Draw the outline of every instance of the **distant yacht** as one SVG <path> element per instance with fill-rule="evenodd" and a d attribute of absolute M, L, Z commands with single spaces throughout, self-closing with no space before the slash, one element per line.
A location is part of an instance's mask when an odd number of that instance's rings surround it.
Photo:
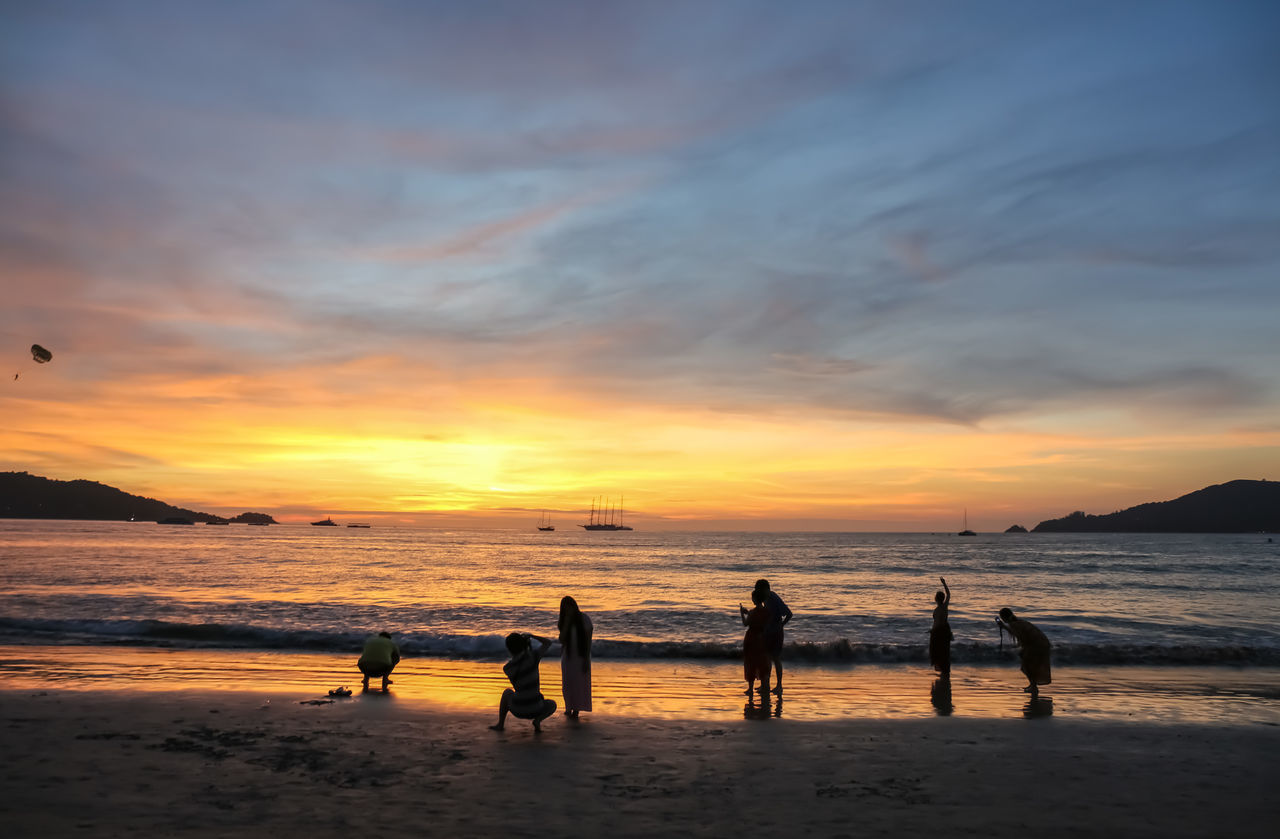
<path fill-rule="evenodd" d="M 964 512 L 963 529 L 956 535 L 963 536 L 976 536 L 976 533 L 968 528 L 967 521 L 967 507 Z"/>
<path fill-rule="evenodd" d="M 545 532 L 554 531 L 555 527 L 551 523 L 546 511 L 544 510 L 537 529 Z"/>
<path fill-rule="evenodd" d="M 621 503 L 618 509 L 611 508 L 607 499 L 604 505 L 599 504 L 597 499 L 593 499 L 592 509 L 589 522 L 579 526 L 589 531 L 630 531 L 634 528 L 623 524 L 623 506 Z"/>
<path fill-rule="evenodd" d="M 320 521 L 311 522 L 311 526 L 338 526 L 336 522 L 330 517 Z"/>
<path fill-rule="evenodd" d="M 371 525 L 362 523 L 351 523 L 346 526 L 349 528 L 364 528 L 366 529 L 371 527 Z"/>

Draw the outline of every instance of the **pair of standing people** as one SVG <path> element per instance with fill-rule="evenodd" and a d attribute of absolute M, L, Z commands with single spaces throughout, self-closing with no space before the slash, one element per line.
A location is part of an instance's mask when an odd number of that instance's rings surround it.
<path fill-rule="evenodd" d="M 502 667 L 512 686 L 503 692 L 500 702 L 498 722 L 490 728 L 500 731 L 504 729 L 507 714 L 531 721 L 535 732 L 541 732 L 541 722 L 554 713 L 557 707 L 554 700 L 546 699 L 540 691 L 539 662 L 553 643 L 551 639 L 527 633 L 514 632 L 508 635 L 505 642 L 512 658 Z M 561 648 L 562 690 L 566 716 L 576 720 L 581 711 L 592 711 L 591 686 L 591 644 L 593 628 L 589 617 L 581 611 L 573 597 L 565 596 L 561 602 L 558 626 Z M 533 648 L 531 641 L 538 641 L 539 648 Z"/>
<path fill-rule="evenodd" d="M 772 591 L 768 579 L 758 579 L 750 596 L 754 607 L 749 611 L 740 602 L 740 617 L 747 630 L 743 641 L 744 661 L 744 677 L 747 682 L 746 695 L 751 696 L 755 690 L 756 681 L 760 682 L 759 693 L 763 697 L 771 693 L 781 696 L 783 692 L 782 682 L 783 674 L 781 655 L 784 638 L 784 626 L 793 619 L 793 614 L 777 593 Z M 776 672 L 776 685 L 770 690 L 770 667 Z"/>

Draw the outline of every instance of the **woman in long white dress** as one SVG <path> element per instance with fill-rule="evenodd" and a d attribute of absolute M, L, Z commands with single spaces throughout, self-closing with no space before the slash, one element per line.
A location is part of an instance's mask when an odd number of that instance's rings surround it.
<path fill-rule="evenodd" d="M 590 620 L 579 608 L 574 598 L 565 595 L 561 602 L 558 625 L 562 650 L 561 664 L 563 697 L 565 704 L 565 714 L 575 720 L 582 711 L 592 712 L 591 683 L 591 644 L 593 628 Z"/>

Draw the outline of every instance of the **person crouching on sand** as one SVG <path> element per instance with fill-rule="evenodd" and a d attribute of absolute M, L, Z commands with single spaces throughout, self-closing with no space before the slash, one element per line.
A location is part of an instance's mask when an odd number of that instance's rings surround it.
<path fill-rule="evenodd" d="M 362 654 L 356 665 L 364 675 L 362 686 L 363 690 L 368 691 L 370 677 L 382 677 L 382 691 L 386 691 L 391 683 L 389 676 L 400 660 L 400 652 L 388 632 L 383 632 L 370 636 L 365 640 Z"/>
<path fill-rule="evenodd" d="M 1032 700 L 1039 697 L 1038 685 L 1046 685 L 1051 683 L 1051 671 L 1050 662 L 1051 644 L 1042 631 L 1028 621 L 1016 617 L 1012 610 L 1006 607 L 1000 610 L 997 622 L 1015 638 L 1019 647 L 1022 673 L 1028 678 L 1029 684 L 1023 691 L 1031 694 Z"/>
<path fill-rule="evenodd" d="M 557 706 L 553 700 L 544 698 L 540 691 L 539 662 L 552 643 L 550 639 L 535 635 L 513 632 L 506 637 L 506 646 L 512 658 L 502 667 L 513 687 L 503 691 L 500 703 L 498 723 L 489 728 L 498 731 L 503 731 L 508 712 L 518 718 L 531 720 L 535 732 L 541 732 L 540 722 L 555 713 Z M 531 639 L 539 642 L 539 648 L 535 651 L 530 644 Z"/>

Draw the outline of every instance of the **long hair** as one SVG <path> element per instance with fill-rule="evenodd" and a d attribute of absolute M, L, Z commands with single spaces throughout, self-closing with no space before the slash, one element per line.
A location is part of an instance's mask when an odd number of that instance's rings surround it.
<path fill-rule="evenodd" d="M 558 627 L 562 645 L 566 653 L 575 653 L 584 658 L 589 658 L 591 645 L 591 632 L 587 627 L 583 614 L 572 596 L 564 596 L 561 600 Z M 575 638 L 573 642 L 568 641 L 571 637 Z"/>

